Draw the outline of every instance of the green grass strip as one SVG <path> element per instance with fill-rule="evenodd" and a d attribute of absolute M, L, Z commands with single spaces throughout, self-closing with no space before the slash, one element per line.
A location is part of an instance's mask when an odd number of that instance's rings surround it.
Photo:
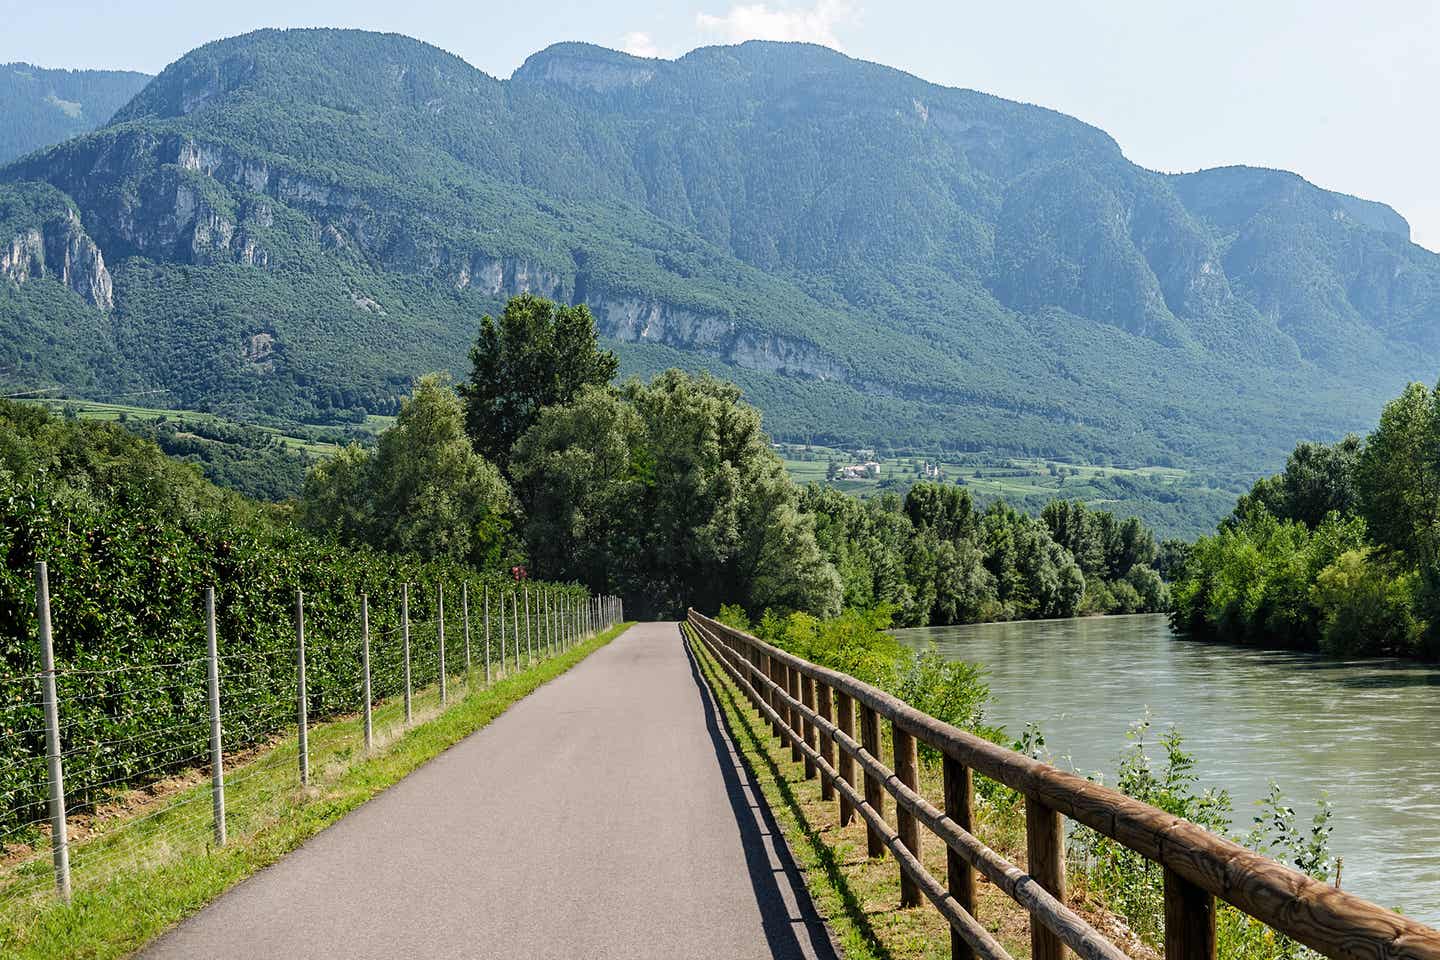
<path fill-rule="evenodd" d="M 376 750 L 365 757 L 361 719 L 349 717 L 310 727 L 311 785 L 303 788 L 298 785 L 296 743 L 293 733 L 260 756 L 227 772 L 227 846 L 216 849 L 211 835 L 209 778 L 170 797 L 156 814 L 145 810 L 105 826 L 94 838 L 72 845 L 73 899 L 67 906 L 43 888 L 49 877 L 49 856 L 39 859 L 0 889 L 0 957 L 55 960 L 123 957 L 129 955 L 248 876 L 282 858 L 311 837 L 464 738 L 485 727 L 516 702 L 602 648 L 631 624 L 621 624 L 559 655 L 485 686 L 482 680 L 451 679 L 450 703 L 442 713 L 435 688 L 415 696 L 416 723 L 406 729 L 398 698 L 375 708 Z"/>

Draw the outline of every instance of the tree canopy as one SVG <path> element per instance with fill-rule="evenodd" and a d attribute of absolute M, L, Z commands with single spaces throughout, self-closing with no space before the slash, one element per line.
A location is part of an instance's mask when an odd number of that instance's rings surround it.
<path fill-rule="evenodd" d="M 487 314 L 482 318 L 478 339 L 470 351 L 471 377 L 460 387 L 465 403 L 465 426 L 478 454 L 503 467 L 508 464 L 515 441 L 532 425 L 543 407 L 570 402 L 584 386 L 608 384 L 619 368 L 615 354 L 598 349 L 595 321 L 586 305 L 569 306 L 527 293 L 510 299 L 498 319 Z"/>
<path fill-rule="evenodd" d="M 448 558 L 484 568 L 500 565 L 513 510 L 513 498 L 497 467 L 474 452 L 465 434 L 462 407 L 447 376 L 432 373 L 420 379 L 412 396 L 404 401 L 395 426 L 383 433 L 373 452 L 353 444 L 312 468 L 307 476 L 298 511 L 301 522 L 313 531 L 333 534 L 342 541 L 433 558 Z"/>

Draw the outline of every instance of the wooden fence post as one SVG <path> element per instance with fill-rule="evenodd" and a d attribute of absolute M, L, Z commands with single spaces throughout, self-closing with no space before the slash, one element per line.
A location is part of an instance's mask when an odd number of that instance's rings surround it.
<path fill-rule="evenodd" d="M 1214 897 L 1166 868 L 1164 873 L 1165 933 L 1165 960 L 1215 960 L 1217 955 L 1216 906 Z"/>
<path fill-rule="evenodd" d="M 831 704 L 831 689 L 827 683 L 816 681 L 816 709 L 821 718 L 833 723 Z M 822 760 L 833 769 L 835 762 L 835 743 L 826 731 L 819 730 L 819 750 Z M 821 785 L 822 800 L 834 800 L 835 787 L 829 776 L 822 776 Z"/>
<path fill-rule="evenodd" d="M 804 754 L 799 744 L 799 737 L 803 736 L 803 726 L 800 713 L 798 708 L 787 704 L 787 724 L 791 732 L 795 734 L 796 738 L 792 740 L 791 758 L 793 762 L 800 762 L 805 759 Z M 786 689 L 792 701 L 800 701 L 800 674 L 798 669 L 786 664 Z"/>
<path fill-rule="evenodd" d="M 860 707 L 861 723 L 861 740 L 864 750 L 877 760 L 881 760 L 879 726 L 878 717 L 872 707 L 862 703 Z M 884 807 L 884 788 L 879 780 L 871 773 L 867 771 L 864 776 L 864 794 L 866 803 L 879 816 L 883 817 Z M 873 858 L 882 856 L 886 850 L 883 838 L 867 821 L 867 852 L 869 857 Z"/>
<path fill-rule="evenodd" d="M 801 701 L 807 709 L 813 710 L 816 704 L 815 683 L 810 676 L 801 673 Z M 817 732 L 817 726 L 802 713 L 802 728 L 806 744 L 813 750 L 818 749 Z M 817 774 L 817 769 L 812 759 L 807 753 L 804 760 L 805 779 L 814 779 Z"/>
<path fill-rule="evenodd" d="M 1028 874 L 1063 904 L 1066 899 L 1063 816 L 1033 798 L 1026 796 L 1026 830 Z M 1054 933 L 1032 918 L 1031 922 L 1032 960 L 1061 960 L 1064 953 L 1064 944 Z"/>
<path fill-rule="evenodd" d="M 777 718 L 771 722 L 772 735 L 778 738 L 781 737 L 781 723 L 779 717 L 784 715 L 777 691 L 771 689 L 766 691 L 768 701 L 777 714 Z M 778 686 L 783 686 L 778 661 L 767 654 L 765 658 L 765 669 L 770 680 Z"/>
<path fill-rule="evenodd" d="M 919 772 L 917 746 L 915 738 L 892 721 L 892 741 L 894 756 L 894 771 L 897 779 L 912 790 L 919 792 Z M 917 860 L 922 860 L 920 825 L 916 817 L 901 805 L 897 804 L 897 832 L 900 841 Z M 918 884 L 902 870 L 900 907 L 905 908 L 919 906 L 923 900 Z"/>
<path fill-rule="evenodd" d="M 943 760 L 944 794 L 944 811 L 946 816 L 967 832 L 973 832 L 973 775 L 970 769 L 946 755 Z M 947 844 L 947 889 L 960 907 L 973 917 L 976 910 L 976 886 L 974 868 Z M 968 943 L 952 928 L 951 937 L 951 960 L 973 960 L 974 952 Z"/>
<path fill-rule="evenodd" d="M 854 714 L 853 701 L 849 694 L 836 690 L 836 705 L 838 716 L 837 724 L 841 732 L 849 737 L 854 738 Z M 839 756 L 839 776 L 853 788 L 855 784 L 854 760 L 848 751 L 841 749 Z M 854 815 L 853 805 L 845 794 L 840 794 L 840 827 L 848 826 Z"/>

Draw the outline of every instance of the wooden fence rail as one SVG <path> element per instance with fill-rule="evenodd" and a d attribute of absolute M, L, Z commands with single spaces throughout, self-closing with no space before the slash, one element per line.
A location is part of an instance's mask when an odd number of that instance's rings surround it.
<path fill-rule="evenodd" d="M 843 824 L 855 813 L 866 823 L 869 855 L 891 852 L 901 869 L 903 907 L 928 899 L 951 924 L 953 958 L 1009 958 L 1005 950 L 975 918 L 975 872 L 996 885 L 1031 914 L 1032 960 L 1060 960 L 1067 947 L 1086 960 L 1122 960 L 1126 955 L 1065 904 L 1064 818 L 1070 817 L 1163 866 L 1166 960 L 1213 960 L 1216 956 L 1216 897 L 1324 955 L 1339 960 L 1440 960 L 1440 932 L 1304 875 L 1176 816 L 948 725 L 863 682 L 812 663 L 691 610 L 687 619 L 692 638 L 699 640 L 805 766 L 806 776 L 820 776 L 826 798 L 838 797 Z M 973 836 L 973 773 L 1003 783 L 1025 796 L 1028 874 Z M 917 742 L 939 750 L 944 766 L 944 810 L 937 808 L 918 792 Z M 921 863 L 921 825 L 947 845 L 947 883 L 941 884 Z M 890 768 L 880 758 L 880 721 L 891 723 L 894 760 Z M 883 818 L 887 792 L 896 803 L 896 829 Z M 864 774 L 863 792 L 855 783 L 857 766 Z M 854 711 L 858 709 L 860 734 L 856 740 Z"/>

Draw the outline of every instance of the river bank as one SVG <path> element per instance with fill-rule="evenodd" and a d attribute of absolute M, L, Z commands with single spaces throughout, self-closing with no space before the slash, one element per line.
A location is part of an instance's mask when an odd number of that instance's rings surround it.
<path fill-rule="evenodd" d="M 1235 832 L 1247 830 L 1271 779 L 1278 783 L 1305 822 L 1314 811 L 1316 797 L 1326 791 L 1335 811 L 1332 848 L 1344 859 L 1344 888 L 1429 923 L 1440 921 L 1440 767 L 1436 760 L 1435 733 L 1440 727 L 1440 667 L 1397 660 L 1338 661 L 1309 654 L 1188 641 L 1176 638 L 1162 614 L 896 630 L 894 635 L 912 647 L 933 644 L 946 657 L 984 665 L 993 695 L 987 718 L 1017 737 L 1028 722 L 1039 725 L 1055 763 L 1113 782 L 1117 757 L 1127 745 L 1127 729 L 1148 714 L 1157 729 L 1178 725 L 1196 758 L 1202 783 L 1232 791 Z"/>

